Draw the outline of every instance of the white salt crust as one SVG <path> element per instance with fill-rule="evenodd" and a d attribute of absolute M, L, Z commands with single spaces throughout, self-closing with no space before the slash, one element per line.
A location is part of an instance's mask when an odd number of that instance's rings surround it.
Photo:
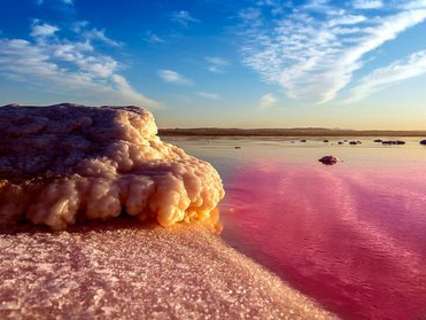
<path fill-rule="evenodd" d="M 78 220 L 93 219 L 105 219 L 116 217 L 125 212 L 142 220 L 153 217 L 164 227 L 183 221 L 203 220 L 209 218 L 213 209 L 224 196 L 222 182 L 216 170 L 208 163 L 188 155 L 182 149 L 161 141 L 157 134 L 157 128 L 152 114 L 144 109 L 136 107 L 88 107 L 69 104 L 41 107 L 27 107 L 12 105 L 0 107 L 0 225 L 28 220 L 36 224 L 45 224 L 54 229 L 64 229 Z"/>

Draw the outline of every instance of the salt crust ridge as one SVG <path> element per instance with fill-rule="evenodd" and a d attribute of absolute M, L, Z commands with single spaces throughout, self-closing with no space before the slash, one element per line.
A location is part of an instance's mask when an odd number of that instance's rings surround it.
<path fill-rule="evenodd" d="M 188 155 L 180 148 L 161 141 L 157 134 L 157 128 L 152 114 L 143 108 L 135 107 L 88 107 L 66 103 L 42 107 L 11 105 L 0 107 L 0 225 L 28 220 L 35 224 L 45 224 L 54 229 L 64 229 L 78 220 L 105 219 L 119 216 L 123 211 L 142 220 L 155 217 L 159 224 L 166 227 L 182 221 L 204 220 L 209 218 L 213 210 L 224 196 L 222 182 L 216 170 L 208 163 Z"/>

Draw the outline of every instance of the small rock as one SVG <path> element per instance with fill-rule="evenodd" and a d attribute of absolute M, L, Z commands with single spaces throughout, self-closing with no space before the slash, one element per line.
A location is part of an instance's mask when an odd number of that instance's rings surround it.
<path fill-rule="evenodd" d="M 382 141 L 382 144 L 391 145 L 401 145 L 405 144 L 405 141 L 397 140 L 391 140 L 387 141 Z"/>
<path fill-rule="evenodd" d="M 421 145 L 426 145 L 426 139 L 422 140 L 420 142 Z"/>
<path fill-rule="evenodd" d="M 381 143 L 384 141 L 381 139 L 375 139 L 374 142 L 377 143 Z"/>
<path fill-rule="evenodd" d="M 339 160 L 335 157 L 331 155 L 327 155 L 329 156 L 325 156 L 319 159 L 319 163 L 320 162 L 326 165 L 333 165 L 337 163 L 338 161 Z"/>
<path fill-rule="evenodd" d="M 305 143 L 306 141 L 307 140 L 304 139 L 300 140 L 300 142 Z"/>

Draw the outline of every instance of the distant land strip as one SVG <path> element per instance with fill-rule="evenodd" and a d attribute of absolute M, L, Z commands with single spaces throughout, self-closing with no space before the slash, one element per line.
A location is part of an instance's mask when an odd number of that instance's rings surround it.
<path fill-rule="evenodd" d="M 335 136 L 340 136 L 363 137 L 367 136 L 388 137 L 426 137 L 426 130 L 395 131 L 391 130 L 361 130 L 339 129 L 315 128 L 265 128 L 251 129 L 229 128 L 165 128 L 163 129 L 159 129 L 159 135 L 162 136 L 286 136 L 293 137 L 298 136 L 302 137 L 315 136 L 326 136 L 330 137 Z"/>

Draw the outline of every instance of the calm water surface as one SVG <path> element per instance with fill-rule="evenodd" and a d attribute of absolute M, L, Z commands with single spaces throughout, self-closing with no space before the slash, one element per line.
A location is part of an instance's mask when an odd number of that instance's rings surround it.
<path fill-rule="evenodd" d="M 243 139 L 233 139 L 183 138 L 167 138 L 194 155 L 211 162 L 221 172 L 227 193 L 221 209 L 224 226 L 223 238 L 231 245 L 259 262 L 280 276 L 283 280 L 345 319 L 426 319 L 426 148 L 418 144 L 419 138 L 404 138 L 407 144 L 403 146 L 383 146 L 372 142 L 373 138 L 364 138 L 361 146 L 337 145 L 337 139 L 331 139 L 328 144 L 319 139 L 311 139 L 304 143 L 285 138 Z M 333 154 L 343 161 L 334 166 L 325 166 L 316 161 L 323 155 Z"/>

